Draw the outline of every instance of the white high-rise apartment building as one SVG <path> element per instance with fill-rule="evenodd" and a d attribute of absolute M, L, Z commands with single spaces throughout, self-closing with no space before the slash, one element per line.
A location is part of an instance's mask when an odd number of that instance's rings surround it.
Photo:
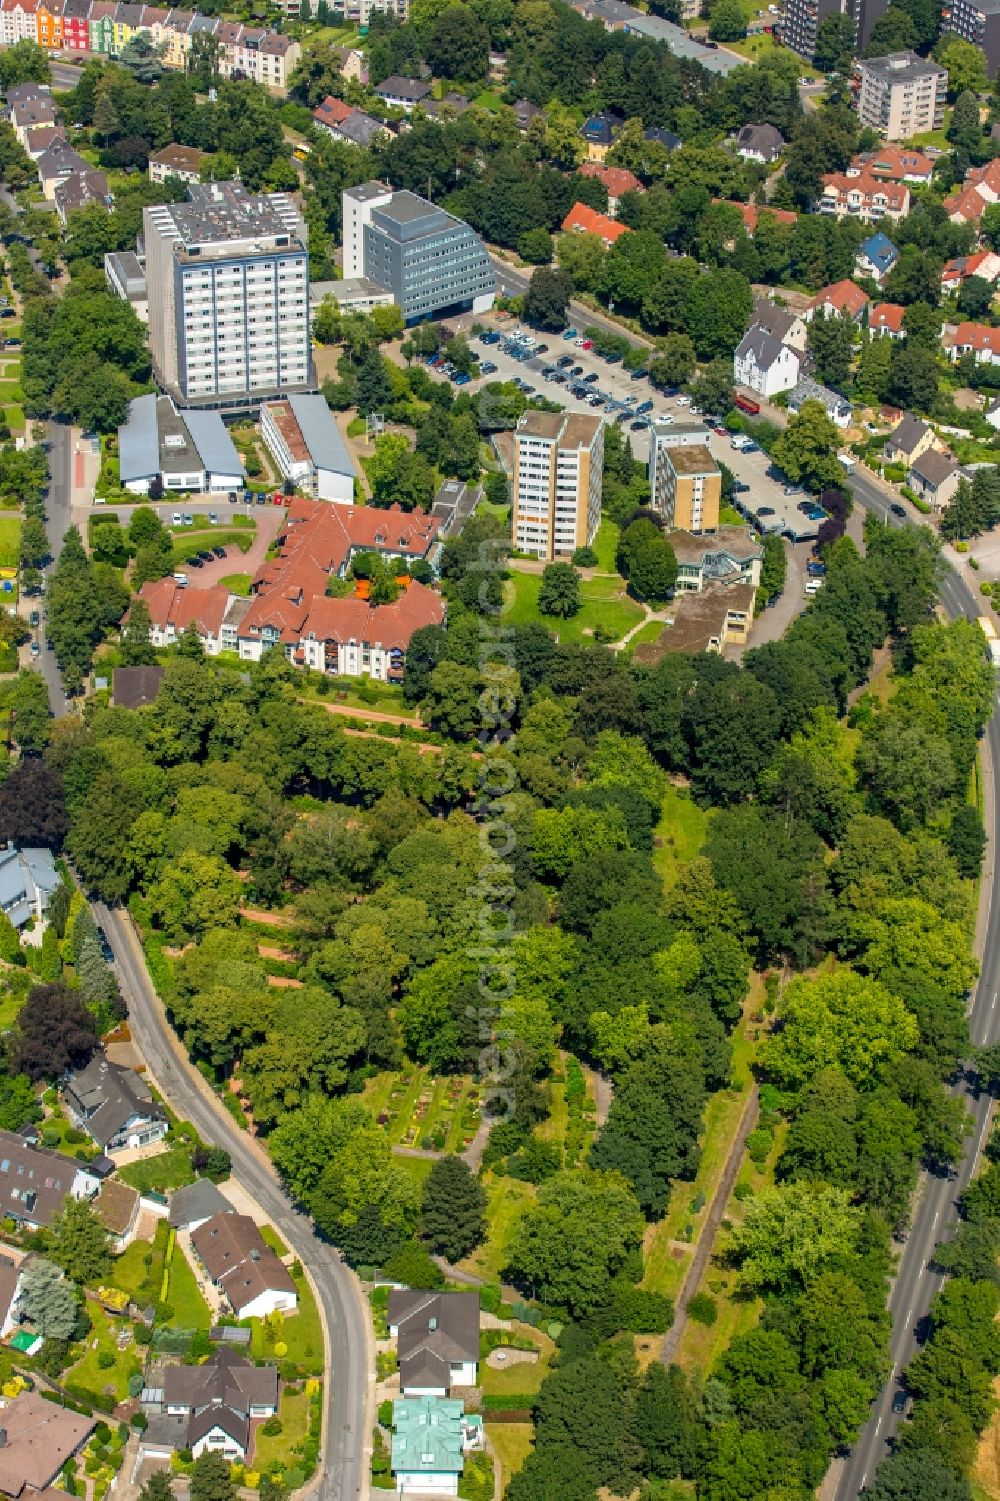
<path fill-rule="evenodd" d="M 238 182 L 188 186 L 189 202 L 146 208 L 143 215 L 149 309 L 150 344 L 155 372 L 164 386 L 187 401 L 265 396 L 308 388 L 312 380 L 306 224 L 288 194 L 251 194 Z"/>
<path fill-rule="evenodd" d="M 515 550 L 547 560 L 568 557 L 578 548 L 591 543 L 599 527 L 603 470 L 603 419 L 582 413 L 553 413 L 531 410 L 522 415 L 515 430 L 512 539 Z"/>

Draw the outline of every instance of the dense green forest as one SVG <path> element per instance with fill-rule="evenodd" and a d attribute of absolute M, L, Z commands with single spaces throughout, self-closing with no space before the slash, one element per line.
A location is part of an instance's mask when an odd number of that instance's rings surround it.
<path fill-rule="evenodd" d="M 275 654 L 239 673 L 185 649 L 171 657 L 157 702 L 136 712 L 88 701 L 83 719 L 51 725 L 43 751 L 50 807 L 66 805 L 67 849 L 88 889 L 129 904 L 144 931 L 153 976 L 193 1057 L 220 1082 L 234 1071 L 289 1188 L 351 1261 L 430 1269 L 426 1249 L 468 1250 L 488 1232 L 478 1188 L 465 1169 L 436 1173 L 420 1191 L 361 1096 L 369 1080 L 409 1059 L 443 1075 L 481 1074 L 491 1128 L 482 1175 L 532 1185 L 532 1197 L 504 1246 L 504 1274 L 562 1322 L 557 1362 L 536 1403 L 536 1448 L 508 1491 L 515 1501 L 559 1495 L 591 1501 L 597 1489 L 692 1479 L 708 1501 L 811 1494 L 833 1452 L 855 1434 L 885 1373 L 891 1233 L 905 1224 L 919 1166 L 946 1166 L 960 1152 L 966 1119 L 944 1085 L 968 1051 L 963 999 L 977 972 L 968 954 L 978 853 L 966 795 L 993 682 L 976 625 L 934 621 L 938 557 L 930 533 L 868 526 L 864 558 L 846 537 L 829 547 L 828 584 L 781 642 L 748 653 L 742 668 L 713 656 L 672 656 L 645 670 L 598 646 L 561 646 L 538 626 L 499 631 L 490 607 L 502 595 L 503 543 L 490 518 L 476 519 L 445 550 L 450 626 L 420 632 L 409 652 L 407 691 L 444 743 L 428 752 L 388 736 L 347 734 L 321 705 L 300 700 L 302 675 Z M 760 1321 L 699 1377 L 635 1365 L 634 1335 L 664 1329 L 670 1303 L 641 1285 L 643 1228 L 664 1216 L 676 1184 L 695 1175 L 706 1100 L 729 1083 L 731 1035 L 744 1007 L 751 967 L 777 963 L 803 972 L 786 986 L 762 1055 L 762 1130 L 783 1139 L 773 1184 L 753 1197 L 724 1248 L 747 1298 L 762 1298 Z M 567 1160 L 545 1137 L 554 1075 L 567 1056 L 604 1070 L 615 1084 L 610 1112 L 583 1160 Z M 711 816 L 704 850 L 665 885 L 653 845 L 670 779 L 681 777 Z M 298 959 L 299 988 L 273 989 L 244 903 L 280 909 Z M 483 948 L 510 965 L 510 992 L 483 1016 Z M 892 694 L 857 693 L 887 637 L 893 654 Z M 484 545 L 500 558 L 488 588 L 478 567 Z M 444 1205 L 461 1206 L 462 1233 L 446 1234 Z M 502 813 L 502 853 L 483 833 Z M 34 763 L 26 759 L 7 781 L 11 795 Z M 511 769 L 507 790 L 491 792 L 500 764 Z M 483 1045 L 501 1037 L 504 1065 Z M 941 1449 L 925 1423 L 920 1443 Z"/>

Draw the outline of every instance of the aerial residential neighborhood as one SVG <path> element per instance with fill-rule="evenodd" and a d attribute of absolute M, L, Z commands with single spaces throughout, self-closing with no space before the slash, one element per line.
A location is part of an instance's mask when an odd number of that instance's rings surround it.
<path fill-rule="evenodd" d="M 115 0 L 0 0 L 0 1501 L 361 1500 L 381 1491 L 477 1501 L 999 1501 L 996 1321 L 1000 1307 L 1000 1048 L 996 672 L 1000 659 L 1000 23 L 986 2 L 684 0 L 647 9 L 618 0 L 284 0 L 182 11 Z"/>

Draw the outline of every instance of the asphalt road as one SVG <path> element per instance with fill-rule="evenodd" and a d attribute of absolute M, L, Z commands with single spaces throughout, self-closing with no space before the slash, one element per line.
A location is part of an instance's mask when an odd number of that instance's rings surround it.
<path fill-rule="evenodd" d="M 369 1494 L 368 1379 L 373 1362 L 367 1310 L 358 1284 L 332 1247 L 319 1239 L 310 1220 L 291 1203 L 270 1163 L 233 1121 L 191 1065 L 171 1029 L 152 986 L 137 937 L 127 914 L 96 901 L 92 906 L 113 947 L 133 1035 L 159 1087 L 176 1113 L 194 1124 L 204 1139 L 229 1151 L 236 1179 L 248 1189 L 309 1273 L 322 1310 L 328 1343 L 325 1353 L 326 1409 L 318 1495 L 325 1501 L 354 1501 Z M 53 421 L 47 431 L 51 477 L 47 503 L 47 529 L 53 558 L 57 557 L 71 516 L 72 429 Z M 59 718 L 69 711 L 53 653 L 44 647 L 44 626 L 37 632 L 43 649 L 36 665 L 47 683 L 52 713 Z"/>
<path fill-rule="evenodd" d="M 321 1462 L 323 1473 L 318 1494 L 326 1501 L 353 1501 L 368 1494 L 369 1454 L 366 1414 L 369 1359 L 368 1314 L 358 1285 L 333 1248 L 319 1238 L 310 1220 L 291 1204 L 271 1166 L 229 1116 L 192 1067 L 176 1039 L 151 984 L 140 945 L 127 913 L 93 902 L 94 918 L 104 927 L 113 948 L 133 1036 L 155 1080 L 174 1111 L 195 1125 L 204 1139 L 229 1151 L 236 1179 L 250 1192 L 308 1271 L 322 1307 L 330 1345 L 326 1357 L 327 1426 Z"/>
<path fill-rule="evenodd" d="M 834 1494 L 836 1501 L 853 1501 L 872 1479 L 904 1415 L 891 1411 L 902 1373 L 918 1348 L 918 1339 L 933 1300 L 944 1279 L 928 1265 L 934 1246 L 954 1232 L 959 1197 L 973 1176 L 988 1135 L 992 1102 L 988 1093 L 979 1095 L 963 1080 L 951 1091 L 965 1103 L 975 1124 L 965 1154 L 953 1177 L 924 1175 L 889 1299 L 893 1327 L 890 1343 L 892 1374 L 872 1408 L 871 1416 L 843 1466 Z M 992 902 L 982 957 L 981 975 L 969 1012 L 970 1035 L 976 1047 L 1000 1041 L 1000 1006 L 998 1002 L 998 971 L 1000 967 L 1000 909 Z M 941 600 L 950 617 L 977 618 L 980 612 L 976 599 L 960 577 L 950 570 L 941 587 Z M 856 501 L 895 525 L 908 524 L 888 513 L 886 498 L 864 475 L 850 481 Z M 1000 719 L 995 713 L 985 731 L 986 746 L 994 768 L 1000 767 Z M 998 803 L 989 859 L 995 859 L 1000 846 L 1000 807 Z"/>

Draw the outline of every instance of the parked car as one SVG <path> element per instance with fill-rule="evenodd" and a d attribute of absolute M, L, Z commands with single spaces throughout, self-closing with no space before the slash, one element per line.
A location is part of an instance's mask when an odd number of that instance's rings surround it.
<path fill-rule="evenodd" d="M 485 361 L 480 364 L 480 372 L 481 376 L 484 376 L 492 374 L 496 372 L 498 368 L 495 363 L 489 361 Z"/>
<path fill-rule="evenodd" d="M 588 385 L 595 384 L 599 378 L 598 372 L 591 372 L 583 376 L 583 381 Z"/>
<path fill-rule="evenodd" d="M 580 377 L 583 373 L 583 366 L 579 364 L 571 366 L 570 375 Z"/>
<path fill-rule="evenodd" d="M 186 566 L 198 569 L 202 568 L 204 565 L 203 561 L 198 555 L 192 555 L 185 559 Z"/>
<path fill-rule="evenodd" d="M 741 480 L 734 480 L 732 486 L 734 493 L 748 493 L 750 490 L 750 486 L 748 483 Z"/>
<path fill-rule="evenodd" d="M 179 528 L 183 523 L 183 519 L 182 514 L 178 512 L 174 512 L 172 515 L 172 525 Z"/>
<path fill-rule="evenodd" d="M 569 327 L 562 333 L 562 338 L 567 341 L 575 340 L 578 335 L 577 329 L 573 327 Z"/>
<path fill-rule="evenodd" d="M 34 628 L 38 628 L 41 622 L 40 612 L 36 610 L 32 610 L 29 617 L 29 624 Z"/>
<path fill-rule="evenodd" d="M 602 358 L 610 365 L 620 363 L 622 359 L 621 354 L 616 351 L 611 351 L 611 352 L 603 354 Z"/>
<path fill-rule="evenodd" d="M 202 549 L 198 551 L 197 556 L 201 558 L 203 562 L 211 562 L 213 559 L 213 552 L 206 549 Z"/>
<path fill-rule="evenodd" d="M 636 408 L 637 415 L 644 415 L 652 411 L 654 404 L 652 400 L 646 400 L 638 405 Z"/>
<path fill-rule="evenodd" d="M 472 378 L 468 373 L 460 373 L 453 376 L 454 384 L 462 386 L 469 384 Z"/>
<path fill-rule="evenodd" d="M 214 511 L 210 511 L 208 514 L 208 520 L 210 525 L 215 526 L 218 524 L 218 514 Z"/>
<path fill-rule="evenodd" d="M 634 432 L 643 431 L 649 427 L 649 421 L 645 418 L 638 418 L 630 423 L 630 430 Z"/>
<path fill-rule="evenodd" d="M 643 367 L 639 368 L 634 370 L 630 374 L 630 380 L 637 381 L 646 378 L 649 372 Z"/>
<path fill-rule="evenodd" d="M 728 436 L 728 430 L 720 424 L 714 427 L 713 430 L 716 435 L 724 438 Z"/>
<path fill-rule="evenodd" d="M 110 964 L 114 962 L 114 954 L 106 933 L 102 926 L 97 926 L 97 937 L 100 949 L 105 962 Z"/>
<path fill-rule="evenodd" d="M 766 506 L 758 508 L 757 517 L 772 516 L 775 514 L 774 508 Z"/>
<path fill-rule="evenodd" d="M 37 639 L 32 639 L 30 646 L 30 654 L 33 659 L 37 658 L 40 654 L 40 648 Z"/>
<path fill-rule="evenodd" d="M 211 550 L 214 556 L 219 559 L 224 559 L 226 556 L 226 548 L 222 546 L 216 545 Z"/>
<path fill-rule="evenodd" d="M 905 507 L 900 502 L 895 502 L 890 505 L 890 512 L 900 518 L 906 518 L 907 514 Z"/>

